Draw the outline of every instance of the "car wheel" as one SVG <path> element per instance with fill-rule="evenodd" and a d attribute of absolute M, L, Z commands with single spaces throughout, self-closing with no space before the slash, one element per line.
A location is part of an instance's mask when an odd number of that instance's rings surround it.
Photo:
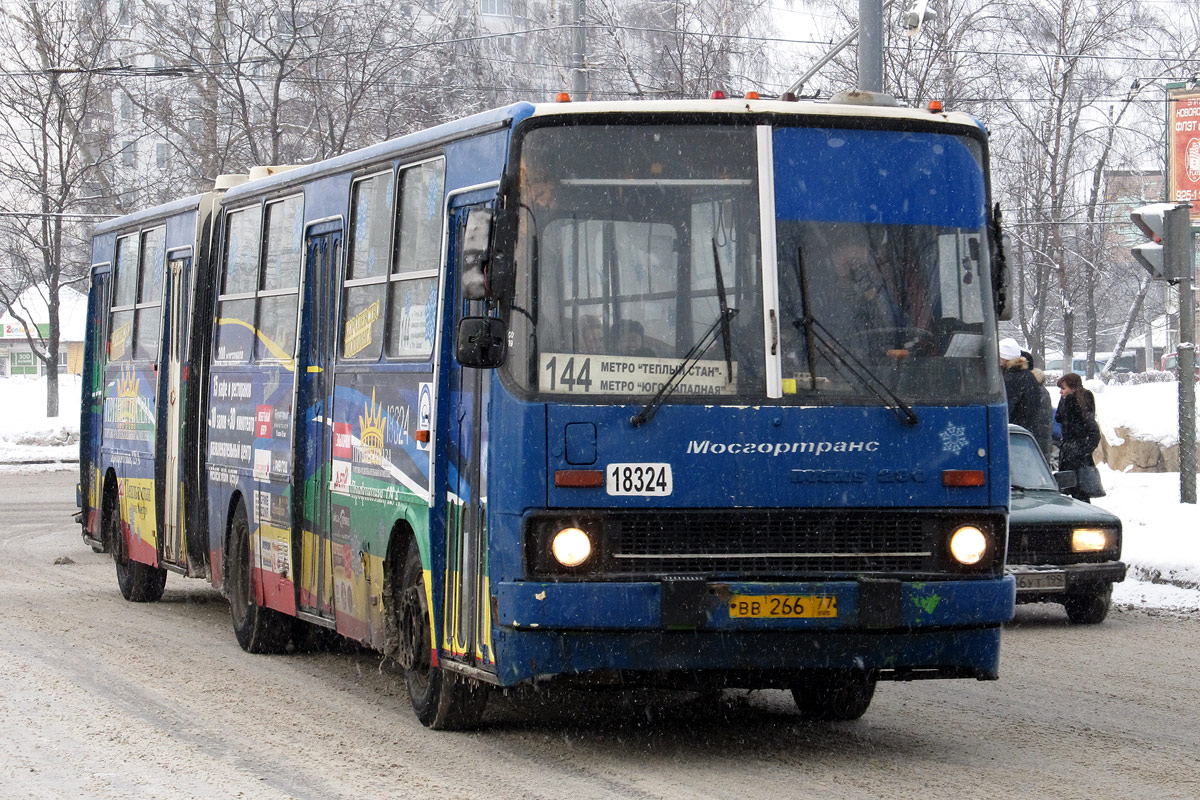
<path fill-rule="evenodd" d="M 1063 603 L 1069 619 L 1073 624 L 1098 624 L 1106 618 L 1111 606 L 1112 585 L 1108 584 L 1102 589 L 1083 594 L 1075 594 L 1064 596 Z"/>
<path fill-rule="evenodd" d="M 814 672 L 800 684 L 792 688 L 793 697 L 802 715 L 808 719 L 827 721 L 859 719 L 868 709 L 875 693 L 876 679 L 872 674 L 859 670 L 823 670 Z"/>

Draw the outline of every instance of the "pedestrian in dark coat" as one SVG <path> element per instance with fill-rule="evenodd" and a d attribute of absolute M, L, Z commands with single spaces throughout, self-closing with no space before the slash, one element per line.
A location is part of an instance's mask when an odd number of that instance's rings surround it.
<path fill-rule="evenodd" d="M 1094 395 L 1082 385 L 1082 377 L 1075 373 L 1068 373 L 1058 380 L 1061 397 L 1055 417 L 1062 429 L 1062 439 L 1059 468 L 1065 471 L 1095 466 L 1093 454 L 1100 442 L 1101 434 L 1094 415 L 1096 409 Z M 1086 502 L 1090 502 L 1090 496 L 1079 485 L 1064 492 Z"/>
<path fill-rule="evenodd" d="M 1024 427 L 1032 433 L 1045 453 L 1049 447 L 1049 429 L 1043 408 L 1049 399 L 1044 388 L 1030 370 L 1028 360 L 1022 356 L 1020 345 L 1010 337 L 1000 341 L 999 348 L 1007 400 L 1009 422 Z"/>
<path fill-rule="evenodd" d="M 1053 432 L 1054 424 L 1054 408 L 1051 402 L 1049 393 L 1045 387 L 1043 371 L 1037 367 L 1032 355 L 1028 351 L 1022 350 L 1021 355 L 1027 362 L 1029 371 L 1033 374 L 1041 390 L 1039 394 L 1039 407 L 1036 427 L 1030 429 L 1047 460 L 1051 460 L 1054 450 Z"/>

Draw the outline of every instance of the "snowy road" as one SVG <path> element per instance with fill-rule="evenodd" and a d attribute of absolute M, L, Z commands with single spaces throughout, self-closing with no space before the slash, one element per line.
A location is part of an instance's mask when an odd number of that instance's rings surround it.
<path fill-rule="evenodd" d="M 75 474 L 0 474 L 0 727 L 0 798 L 370 798 L 442 795 L 485 798 L 942 798 L 1194 798 L 1200 795 L 1200 691 L 1200 620 L 1118 610 L 1099 627 L 1069 627 L 1060 608 L 1023 607 L 1005 633 L 1001 680 L 881 684 L 871 711 L 858 723 L 802 724 L 785 692 L 760 692 L 748 699 L 728 693 L 720 705 L 685 694 L 557 694 L 531 707 L 501 697 L 492 702 L 485 732 L 467 735 L 429 732 L 413 718 L 402 685 L 369 653 L 250 656 L 239 650 L 230 629 L 227 604 L 202 582 L 169 576 L 163 603 L 127 605 L 118 594 L 111 561 L 84 546 L 72 521 Z"/>

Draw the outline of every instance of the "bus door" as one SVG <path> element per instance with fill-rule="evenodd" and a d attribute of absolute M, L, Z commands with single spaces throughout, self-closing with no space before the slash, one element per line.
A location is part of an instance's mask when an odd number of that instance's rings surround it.
<path fill-rule="evenodd" d="M 487 570 L 487 532 L 485 523 L 487 496 L 487 414 L 490 371 L 463 367 L 451 356 L 449 360 L 449 422 L 446 440 L 448 468 L 445 472 L 447 509 L 446 519 L 445 592 L 442 651 L 445 656 L 487 669 L 494 668 Z M 453 332 L 462 316 L 483 314 L 483 301 L 470 301 L 463 298 L 459 281 L 461 270 L 456 268 L 449 271 L 455 285 L 448 285 L 445 290 L 453 312 L 448 330 Z M 468 216 L 473 210 L 490 208 L 491 203 L 451 208 L 449 254 L 457 261 Z"/>
<path fill-rule="evenodd" d="M 191 261 L 191 251 L 187 249 L 168 253 L 167 272 L 166 372 L 165 381 L 165 451 L 163 536 L 159 537 L 160 559 L 164 562 L 186 567 L 186 558 L 182 482 L 184 477 L 181 468 L 183 404 L 183 372 L 186 362 L 186 343 L 189 313 L 188 292 Z"/>
<path fill-rule="evenodd" d="M 334 621 L 333 546 L 330 519 L 330 483 L 333 478 L 330 462 L 333 430 L 333 381 L 332 368 L 335 333 L 335 288 L 343 238 L 341 219 L 312 225 L 308 231 L 305 243 L 305 271 L 301 334 L 297 364 L 298 395 L 296 408 L 306 422 L 297 429 L 293 458 L 293 518 L 300 521 L 293 532 L 293 552 L 299 553 L 300 578 L 298 607 L 301 612 L 329 621 Z"/>
<path fill-rule="evenodd" d="M 80 439 L 81 443 L 80 480 L 86 536 L 96 540 L 101 538 L 99 513 L 103 497 L 102 460 L 99 453 L 102 444 L 105 385 L 104 379 L 107 354 L 111 268 L 106 265 L 93 273 L 88 302 L 87 346 L 84 352 L 82 406 Z"/>

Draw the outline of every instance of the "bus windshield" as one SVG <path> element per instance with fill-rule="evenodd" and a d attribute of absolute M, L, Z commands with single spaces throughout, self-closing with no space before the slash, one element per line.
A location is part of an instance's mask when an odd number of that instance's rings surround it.
<path fill-rule="evenodd" d="M 976 402 L 995 396 L 999 384 L 989 368 L 991 304 L 982 159 L 978 146 L 962 137 L 906 134 L 898 146 L 871 140 L 887 131 L 836 131 L 809 129 L 778 129 L 773 176 L 762 176 L 761 139 L 753 126 L 645 125 L 546 126 L 528 131 L 520 148 L 515 259 L 518 273 L 507 375 L 528 394 L 618 403 L 655 394 L 703 339 L 707 346 L 680 378 L 668 402 L 877 403 L 878 383 L 910 402 Z M 938 203 L 919 197 L 932 186 L 953 186 Z M 774 187 L 774 202 L 763 202 L 760 185 Z M 884 204 L 901 206 L 895 213 L 878 209 Z M 763 209 L 774 213 L 765 226 Z"/>

